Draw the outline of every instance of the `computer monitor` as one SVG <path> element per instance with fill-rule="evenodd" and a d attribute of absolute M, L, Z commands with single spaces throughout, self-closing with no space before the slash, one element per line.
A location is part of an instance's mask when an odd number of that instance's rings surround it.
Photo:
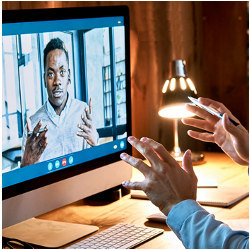
<path fill-rule="evenodd" d="M 69 8 L 30 10 L 10 10 L 2 12 L 2 156 L 2 224 L 4 228 L 30 218 L 119 185 L 124 180 L 130 179 L 132 171 L 128 165 L 121 161 L 119 156 L 121 152 L 131 153 L 131 148 L 126 139 L 131 133 L 130 59 L 129 38 L 129 9 L 125 6 L 108 7 Z"/>

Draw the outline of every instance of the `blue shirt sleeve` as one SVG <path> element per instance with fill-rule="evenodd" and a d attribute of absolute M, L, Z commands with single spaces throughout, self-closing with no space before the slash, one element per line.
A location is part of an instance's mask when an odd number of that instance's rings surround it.
<path fill-rule="evenodd" d="M 179 203 L 172 208 L 167 218 L 167 223 L 173 231 L 182 242 L 185 247 L 191 249 L 227 249 L 231 248 L 236 249 L 249 249 L 249 233 L 244 231 L 235 231 L 231 229 L 224 223 L 215 219 L 213 215 L 209 213 L 199 205 L 196 201 L 192 200 L 186 200 Z"/>

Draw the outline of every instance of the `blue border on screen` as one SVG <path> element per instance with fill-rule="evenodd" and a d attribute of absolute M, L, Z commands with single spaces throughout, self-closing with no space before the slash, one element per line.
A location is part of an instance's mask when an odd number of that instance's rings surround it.
<path fill-rule="evenodd" d="M 10 171 L 2 174 L 2 188 L 4 188 L 13 185 L 38 177 L 57 171 L 77 165 L 80 167 L 84 167 L 78 164 L 86 162 L 105 156 L 115 153 L 124 151 L 127 147 L 127 143 L 126 138 L 122 139 L 116 140 L 114 141 L 86 149 L 56 158 L 32 165 L 26 166 L 25 167 Z M 67 162 L 65 166 L 62 165 L 62 159 L 66 159 Z M 73 157 L 73 161 L 71 164 L 69 161 L 70 157 Z M 59 161 L 60 165 L 56 168 L 56 162 Z M 49 164 L 53 167 L 49 170 Z"/>
<path fill-rule="evenodd" d="M 28 22 L 10 23 L 6 23 L 2 24 L 2 36 L 22 34 L 41 33 L 61 31 L 79 30 L 88 29 L 100 28 L 107 27 L 124 26 L 124 17 L 120 16 L 115 17 L 102 17 L 96 18 L 76 19 L 60 20 L 46 21 Z"/>

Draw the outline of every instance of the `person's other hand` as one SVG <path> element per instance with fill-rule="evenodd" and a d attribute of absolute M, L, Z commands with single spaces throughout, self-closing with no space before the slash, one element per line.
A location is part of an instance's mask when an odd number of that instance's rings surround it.
<path fill-rule="evenodd" d="M 131 156 L 125 153 L 121 154 L 120 158 L 142 172 L 145 178 L 142 182 L 130 182 L 126 181 L 121 184 L 128 189 L 139 190 L 143 190 L 154 205 L 156 205 L 167 216 L 173 206 L 182 201 L 188 199 L 196 200 L 197 184 L 197 178 L 194 172 L 191 159 L 191 150 L 186 151 L 183 158 L 182 167 L 177 163 L 162 145 L 149 138 L 143 138 L 140 140 L 134 137 L 129 137 L 128 142 L 134 147 L 149 161 L 151 166 L 148 165 L 140 159 Z"/>
<path fill-rule="evenodd" d="M 47 145 L 47 138 L 46 134 L 48 130 L 47 124 L 45 128 L 45 129 L 46 130 L 41 133 L 38 132 L 42 125 L 41 121 L 38 122 L 33 131 L 31 134 L 28 133 L 32 131 L 31 128 L 31 122 L 29 118 L 27 116 L 26 120 L 27 124 L 27 138 L 23 157 L 21 167 L 34 164 L 38 162 Z"/>
<path fill-rule="evenodd" d="M 237 163 L 243 165 L 248 165 L 249 161 L 249 136 L 248 132 L 232 114 L 223 104 L 207 98 L 199 98 L 198 101 L 202 104 L 216 110 L 220 113 L 224 114 L 222 119 L 219 118 L 198 107 L 186 103 L 186 109 L 191 112 L 203 119 L 189 118 L 183 118 L 182 121 L 184 124 L 195 127 L 201 129 L 208 131 L 206 132 L 199 132 L 191 130 L 188 131 L 188 135 L 196 139 L 207 142 L 212 142 L 217 144 L 228 155 Z M 230 123 L 229 117 L 240 124 L 236 127 L 231 121 Z"/>
<path fill-rule="evenodd" d="M 87 106 L 84 111 L 84 115 L 81 116 L 81 118 L 83 122 L 83 124 L 78 124 L 78 128 L 81 130 L 77 132 L 78 137 L 79 136 L 82 137 L 86 140 L 88 144 L 92 146 L 96 146 L 98 144 L 98 140 L 99 136 L 93 122 L 92 117 L 92 101 L 90 97 L 89 104 L 89 109 L 88 111 Z"/>

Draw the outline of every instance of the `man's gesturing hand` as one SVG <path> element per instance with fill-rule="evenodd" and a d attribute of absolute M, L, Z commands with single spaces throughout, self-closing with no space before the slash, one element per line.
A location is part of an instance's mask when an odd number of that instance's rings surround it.
<path fill-rule="evenodd" d="M 47 138 L 46 133 L 48 130 L 47 125 L 42 133 L 39 133 L 39 129 L 40 129 L 42 125 L 41 121 L 38 122 L 33 131 L 31 134 L 28 133 L 32 131 L 31 126 L 31 122 L 29 118 L 26 118 L 27 126 L 27 138 L 25 146 L 25 149 L 22 161 L 21 167 L 28 166 L 26 165 L 31 165 L 38 162 L 41 156 L 47 145 Z"/>
<path fill-rule="evenodd" d="M 182 164 L 183 168 L 176 162 L 162 145 L 149 138 L 143 138 L 139 140 L 134 137 L 129 137 L 128 142 L 140 152 L 149 162 L 151 166 L 149 166 L 140 159 L 131 156 L 125 153 L 121 153 L 121 159 L 138 169 L 145 177 L 144 181 L 140 182 L 122 182 L 123 186 L 129 189 L 139 190 L 143 190 L 154 205 L 155 204 L 167 216 L 173 206 L 182 201 L 188 199 L 196 200 L 197 182 L 197 178 L 193 170 L 191 158 L 191 151 L 187 150 L 184 155 Z"/>
<path fill-rule="evenodd" d="M 84 111 L 84 115 L 81 116 L 81 118 L 83 122 L 83 124 L 78 124 L 78 128 L 81 130 L 77 132 L 78 137 L 79 136 L 82 137 L 86 140 L 88 144 L 92 146 L 96 146 L 98 144 L 98 140 L 99 136 L 93 122 L 92 117 L 92 101 L 90 97 L 89 104 L 89 109 L 88 111 L 87 106 Z"/>

